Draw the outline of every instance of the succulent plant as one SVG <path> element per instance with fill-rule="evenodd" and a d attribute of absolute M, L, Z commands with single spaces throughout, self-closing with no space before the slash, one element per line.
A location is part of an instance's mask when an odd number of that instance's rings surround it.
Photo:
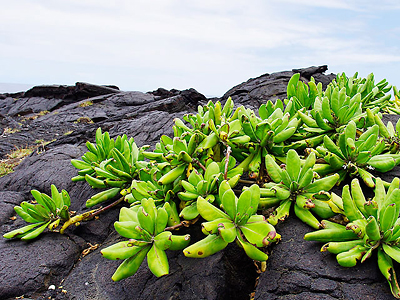
<path fill-rule="evenodd" d="M 269 256 L 257 247 L 264 247 L 276 241 L 280 238 L 272 225 L 265 221 L 264 216 L 255 214 L 258 208 L 260 193 L 258 185 L 253 185 L 243 191 L 238 199 L 227 181 L 223 181 L 220 186 L 219 190 L 219 194 L 224 212 L 200 196 L 197 201 L 197 209 L 201 215 L 207 222 L 202 223 L 202 232 L 208 236 L 183 250 L 186 257 L 201 258 L 209 256 L 223 249 L 230 243 L 236 241 L 244 250 L 251 259 L 258 261 L 266 261 Z"/>
<path fill-rule="evenodd" d="M 378 115 L 375 115 L 375 123 L 378 125 L 379 129 L 379 133 L 382 138 L 383 138 L 386 145 L 385 151 L 386 151 L 392 154 L 396 154 L 400 152 L 400 118 L 397 122 L 395 127 L 392 122 L 388 121 L 387 125 L 384 124 L 381 118 L 380 119 Z"/>
<path fill-rule="evenodd" d="M 287 109 L 291 116 L 296 115 L 299 110 L 304 109 L 312 109 L 314 105 L 316 97 L 322 94 L 322 84 L 319 82 L 317 86 L 313 77 L 311 77 L 311 81 L 307 84 L 300 81 L 300 73 L 295 73 L 291 78 L 288 83 L 287 88 L 287 99 L 285 102 L 286 105 L 290 107 Z"/>
<path fill-rule="evenodd" d="M 241 109 L 238 114 L 244 133 L 248 136 L 250 141 L 243 140 L 241 148 L 247 148 L 247 156 L 242 157 L 242 161 L 238 166 L 249 172 L 249 177 L 258 179 L 259 181 L 263 181 L 264 176 L 263 171 L 265 168 L 263 158 L 269 153 L 276 155 L 283 155 L 287 152 L 288 148 L 285 142 L 289 140 L 296 130 L 299 122 L 297 118 L 290 118 L 289 112 L 284 115 L 280 107 L 277 107 L 275 111 L 271 112 L 265 105 L 259 112 L 261 118 L 257 117 L 253 111 L 249 109 Z M 234 151 L 232 156 L 235 156 Z"/>
<path fill-rule="evenodd" d="M 294 211 L 297 217 L 307 224 L 316 229 L 320 228 L 320 223 L 313 213 L 325 218 L 333 216 L 335 214 L 330 207 L 329 202 L 331 197 L 327 192 L 334 186 L 339 178 L 339 175 L 335 174 L 324 178 L 316 179 L 313 169 L 316 160 L 314 152 L 309 155 L 302 165 L 300 158 L 295 150 L 292 149 L 288 151 L 286 158 L 286 167 L 283 169 L 278 165 L 272 156 L 268 155 L 265 158 L 267 171 L 269 176 L 273 182 L 266 183 L 261 190 L 261 198 L 258 206 L 263 209 L 278 206 L 272 215 L 268 218 L 268 222 L 274 225 L 280 220 L 284 220 L 289 214 L 293 202 L 294 204 Z"/>
<path fill-rule="evenodd" d="M 211 162 L 207 167 L 204 176 L 198 172 L 194 168 L 191 172 L 187 181 L 182 179 L 181 184 L 185 191 L 177 193 L 178 197 L 181 201 L 181 205 L 182 209 L 180 215 L 180 216 L 186 220 L 191 220 L 197 217 L 200 214 L 197 210 L 197 201 L 198 197 L 202 197 L 211 202 L 211 203 L 215 201 L 215 196 L 218 192 L 218 185 L 219 181 L 222 181 L 222 174 L 219 165 L 215 162 Z"/>
<path fill-rule="evenodd" d="M 234 104 L 231 98 L 232 97 L 228 97 L 223 107 L 219 101 L 214 104 L 211 100 L 204 106 L 198 106 L 198 112 L 196 115 L 192 114 L 188 114 L 184 115 L 183 119 L 189 123 L 192 127 L 192 129 L 183 124 L 181 120 L 175 118 L 175 127 L 174 131 L 176 136 L 180 136 L 184 131 L 193 133 L 195 131 L 199 132 L 205 135 L 209 135 L 211 133 L 211 129 L 209 126 L 209 121 L 212 120 L 215 125 L 219 125 L 227 123 L 236 118 L 234 111 Z"/>
<path fill-rule="evenodd" d="M 389 113 L 400 114 L 400 94 L 396 86 L 393 86 L 393 89 L 394 99 L 391 100 L 389 105 L 387 107 Z"/>
<path fill-rule="evenodd" d="M 315 229 L 324 228 L 307 234 L 304 239 L 325 242 L 322 250 L 337 254 L 338 264 L 349 267 L 365 261 L 376 248 L 379 268 L 388 281 L 394 295 L 400 298 L 400 290 L 393 267 L 393 259 L 400 262 L 400 195 L 398 178 L 389 183 L 375 177 L 375 172 L 388 172 L 400 163 L 400 122 L 384 124 L 380 112 L 400 113 L 399 91 L 394 87 L 394 101 L 387 94 L 391 88 L 385 79 L 375 84 L 373 74 L 365 78 L 347 77 L 342 72 L 323 92 L 321 82 L 317 85 L 312 77 L 309 83 L 300 82 L 300 74 L 294 74 L 287 85 L 287 100 L 266 101 L 257 111 L 240 106 L 235 109 L 232 99 L 228 98 L 225 103 L 209 101 L 206 105 L 198 107 L 197 113 L 174 119 L 173 136 L 162 135 L 152 152 L 148 146 L 138 147 L 133 139 L 124 135 L 111 139 L 109 133 L 96 130 L 96 143 L 86 142 L 88 150 L 82 157 L 71 162 L 79 171 L 72 181 L 86 181 L 91 187 L 104 189 L 85 202 L 87 207 L 97 205 L 120 195 L 119 199 L 105 207 L 75 215 L 69 211 L 70 200 L 67 191 L 58 192 L 54 185 L 50 197 L 33 189 L 32 193 L 38 204 L 23 202 L 14 209 L 29 225 L 5 234 L 5 238 L 33 239 L 46 229 L 62 233 L 71 225 L 92 219 L 100 213 L 124 201 L 130 208 L 122 207 L 114 230 L 127 239 L 105 248 L 100 252 L 108 259 L 123 260 L 111 279 L 117 281 L 135 274 L 146 257 L 149 269 L 158 277 L 170 273 L 165 250 L 182 250 L 187 257 L 207 257 L 225 248 L 229 243 L 236 242 L 252 260 L 264 262 L 269 258 L 263 248 L 280 239 L 274 227 L 278 221 L 286 219 L 292 207 L 298 218 Z M 343 189 L 341 197 L 328 191 L 347 177 L 361 177 L 368 187 L 375 187 L 375 197 L 367 201 L 357 179 Z M 171 231 L 190 226 L 203 218 L 202 231 L 206 237 L 190 246 L 190 235 L 173 235 Z M 237 183 L 245 186 L 240 190 L 233 190 Z M 269 215 L 267 219 L 256 211 Z M 340 219 L 341 225 L 332 221 Z"/>
<path fill-rule="evenodd" d="M 138 170 L 146 166 L 148 164 L 142 160 L 144 159 L 143 153 L 148 146 L 138 148 L 133 138 L 128 140 L 126 135 L 118 136 L 115 142 L 109 136 L 108 132 L 102 134 L 100 127 L 96 132 L 96 146 L 87 141 L 86 145 L 90 151 L 82 156 L 83 161 L 74 159 L 70 161 L 76 168 L 80 169 L 77 176 L 71 179 L 74 181 L 86 180 L 93 188 L 106 188 L 107 190 L 98 193 L 85 202 L 88 208 L 111 199 L 119 195 L 120 191 L 130 186 L 132 180 L 138 176 Z"/>
<path fill-rule="evenodd" d="M 51 185 L 51 197 L 44 193 L 42 193 L 36 190 L 31 190 L 31 194 L 32 194 L 37 203 L 33 204 L 29 202 L 23 201 L 19 206 L 15 206 L 14 209 L 19 216 L 27 222 L 32 224 L 9 232 L 3 235 L 4 238 L 19 238 L 23 240 L 28 240 L 36 238 L 39 235 L 47 228 L 51 231 L 55 231 L 61 221 L 64 222 L 70 219 L 69 207 L 71 203 L 68 191 L 62 190 L 60 194 L 55 185 Z"/>
<path fill-rule="evenodd" d="M 351 183 L 351 190 L 348 185 L 344 186 L 342 196 L 344 215 L 349 222 L 346 226 L 326 221 L 322 221 L 324 229 L 308 233 L 303 237 L 307 240 L 325 242 L 326 244 L 322 247 L 321 251 L 328 251 L 337 255 L 336 257 L 339 264 L 345 267 L 352 267 L 356 265 L 359 260 L 362 263 L 372 255 L 373 251 L 377 249 L 378 255 L 378 264 L 381 271 L 388 281 L 393 293 L 397 298 L 400 297 L 400 292 L 393 267 L 392 258 L 400 263 L 400 220 L 399 216 L 400 208 L 400 199 L 399 178 L 394 178 L 387 192 L 381 179 L 377 178 L 376 182 L 375 197 L 371 200 L 367 201 L 356 178 Z"/>
<path fill-rule="evenodd" d="M 325 134 L 331 135 L 342 132 L 345 126 L 351 121 L 356 122 L 358 128 L 363 128 L 374 122 L 373 118 L 373 114 L 378 112 L 380 108 L 373 108 L 367 113 L 362 107 L 361 93 L 358 93 L 351 97 L 346 94 L 346 89 L 344 88 L 335 87 L 328 94 L 327 90 L 322 97 L 318 97 L 316 98 L 313 110 L 306 112 L 300 111 L 298 112 L 299 116 L 306 126 L 304 127 L 304 131 L 309 133 L 309 135 L 316 134 L 316 135 Z"/>
<path fill-rule="evenodd" d="M 324 136 L 324 147 L 317 147 L 317 151 L 322 155 L 327 164 L 318 164 L 314 166 L 314 170 L 322 176 L 336 172 L 340 177 L 339 182 L 343 181 L 348 175 L 353 176 L 360 176 L 367 185 L 372 188 L 375 186 L 375 177 L 368 170 L 374 170 L 380 172 L 387 172 L 391 170 L 400 163 L 400 154 L 381 154 L 385 147 L 385 143 L 383 139 L 379 139 L 379 126 L 375 125 L 369 128 L 357 138 L 357 130 L 355 122 L 350 121 L 343 133 L 339 135 L 338 142 L 336 145 L 328 136 Z"/>
<path fill-rule="evenodd" d="M 330 89 L 339 88 L 345 88 L 346 94 L 350 97 L 352 97 L 358 93 L 361 95 L 362 110 L 369 108 L 374 108 L 378 107 L 382 111 L 387 111 L 388 106 L 390 106 L 390 94 L 386 94 L 391 90 L 392 86 L 384 79 L 379 82 L 375 84 L 374 75 L 373 73 L 369 74 L 366 78 L 358 78 L 358 73 L 356 73 L 351 77 L 347 77 L 345 73 L 340 73 L 342 74 L 337 74 L 336 78 L 329 84 L 325 92 L 325 94 L 330 92 Z"/>
<path fill-rule="evenodd" d="M 130 240 L 119 242 L 101 250 L 101 254 L 106 258 L 112 260 L 124 260 L 113 274 L 112 278 L 115 282 L 135 274 L 147 255 L 148 266 L 151 272 L 158 277 L 169 274 L 169 265 L 165 250 L 169 249 L 174 250 L 182 249 L 187 246 L 190 240 L 190 235 L 178 236 L 172 235 L 171 231 L 165 231 L 168 221 L 169 216 L 167 210 L 163 207 L 156 208 L 153 198 L 141 200 L 141 205 L 134 206 L 130 208 L 122 208 L 120 212 L 119 219 L 114 225 L 117 232 L 122 236 Z"/>

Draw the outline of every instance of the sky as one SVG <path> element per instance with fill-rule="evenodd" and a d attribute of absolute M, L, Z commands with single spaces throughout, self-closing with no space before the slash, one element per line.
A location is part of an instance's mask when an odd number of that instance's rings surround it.
<path fill-rule="evenodd" d="M 374 72 L 376 82 L 385 78 L 392 84 L 400 87 L 400 24 L 397 20 L 400 10 L 400 0 L 246 0 L 200 0 L 114 0 L 16 0 L 2 2 L 0 13 L 0 92 L 11 92 L 34 85 L 49 84 L 65 84 L 72 85 L 79 81 L 97 84 L 114 84 L 124 90 L 148 92 L 160 87 L 182 89 L 193 88 L 207 96 L 222 96 L 227 90 L 240 83 L 263 74 L 311 66 L 328 65 L 328 73 L 345 73 L 350 77 L 357 71 L 362 78 Z"/>

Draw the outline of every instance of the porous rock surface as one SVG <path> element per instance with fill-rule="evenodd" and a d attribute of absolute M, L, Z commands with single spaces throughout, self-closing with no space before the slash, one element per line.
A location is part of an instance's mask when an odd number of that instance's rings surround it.
<path fill-rule="evenodd" d="M 233 243 L 224 250 L 210 257 L 202 259 L 186 259 L 180 251 L 167 251 L 170 265 L 170 275 L 158 279 L 148 270 L 146 260 L 134 276 L 115 283 L 110 278 L 120 262 L 107 260 L 101 257 L 100 250 L 120 239 L 113 228 L 113 223 L 118 217 L 119 208 L 115 207 L 94 220 L 75 228 L 69 228 L 65 234 L 47 233 L 30 242 L 10 241 L 0 238 L 0 299 L 14 299 L 22 296 L 26 299 L 108 299 L 251 299 L 379 299 L 393 299 L 385 279 L 380 274 L 374 259 L 354 268 L 344 269 L 337 264 L 333 255 L 319 252 L 321 244 L 303 241 L 303 235 L 311 229 L 292 217 L 277 228 L 282 237 L 282 241 L 271 249 L 266 272 L 259 274 L 253 262 Z M 78 158 L 86 151 L 85 141 L 94 141 L 95 130 L 99 127 L 110 132 L 111 137 L 124 134 L 134 137 L 137 144 L 154 146 L 162 134 L 172 135 L 173 119 L 189 112 L 195 112 L 198 104 L 204 104 L 208 100 L 194 89 L 181 91 L 160 89 L 146 93 L 120 91 L 116 86 L 99 86 L 77 82 L 76 86 L 45 86 L 35 87 L 26 92 L 0 95 L 0 160 L 16 147 L 37 146 L 34 152 L 17 167 L 15 172 L 0 178 L 0 235 L 24 225 L 20 217 L 15 218 L 13 206 L 31 199 L 30 190 L 34 188 L 49 194 L 51 184 L 68 191 L 72 200 L 71 210 L 85 212 L 85 201 L 96 192 L 83 182 L 72 183 L 70 179 L 77 174 L 69 160 Z M 263 75 L 234 87 L 221 98 L 221 102 L 231 96 L 236 104 L 256 108 L 269 99 L 285 99 L 287 82 L 295 72 L 300 72 L 302 80 L 307 81 L 312 76 L 325 86 L 334 78 L 333 74 L 325 75 L 326 65 Z M 202 238 L 200 230 L 191 237 L 193 241 Z M 392 172 L 391 176 L 399 175 Z"/>

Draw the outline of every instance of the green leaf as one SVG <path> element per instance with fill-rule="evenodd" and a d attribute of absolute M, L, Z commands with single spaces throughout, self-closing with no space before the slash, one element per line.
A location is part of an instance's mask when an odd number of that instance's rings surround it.
<path fill-rule="evenodd" d="M 36 223 L 41 221 L 34 218 L 26 212 L 19 206 L 15 206 L 14 209 L 19 216 L 27 222 L 30 223 Z"/>
<path fill-rule="evenodd" d="M 8 239 L 13 238 L 17 238 L 25 235 L 26 234 L 27 234 L 35 228 L 45 223 L 43 222 L 38 222 L 40 223 L 36 223 L 25 226 L 24 227 L 13 230 L 3 235 L 3 237 Z"/>
<path fill-rule="evenodd" d="M 251 244 L 255 244 L 258 247 L 264 247 L 268 245 L 269 245 L 270 241 L 269 240 L 275 236 L 276 232 L 273 227 L 273 226 L 266 222 L 267 221 L 262 221 L 260 222 L 248 223 L 241 226 L 240 225 L 240 230 L 242 231 L 246 238 Z"/>
<path fill-rule="evenodd" d="M 222 202 L 222 206 L 225 211 L 229 216 L 232 220 L 234 220 L 236 215 L 236 198 L 235 194 L 232 189 L 228 189 L 223 195 L 221 200 Z"/>
<path fill-rule="evenodd" d="M 33 230 L 28 233 L 22 237 L 21 236 L 21 240 L 28 240 L 36 238 L 39 235 L 43 232 L 50 223 L 52 221 L 48 221 L 48 222 Z"/>
<path fill-rule="evenodd" d="M 159 249 L 154 243 L 147 255 L 147 258 L 148 266 L 150 270 L 155 276 L 160 277 L 168 274 L 169 272 L 169 266 L 167 257 L 165 251 Z"/>
<path fill-rule="evenodd" d="M 124 261 L 117 269 L 113 275 L 112 278 L 113 281 L 118 281 L 128 277 L 134 275 L 137 271 L 145 258 L 151 247 L 152 246 L 145 246 L 138 252 L 133 256 L 125 260 Z"/>

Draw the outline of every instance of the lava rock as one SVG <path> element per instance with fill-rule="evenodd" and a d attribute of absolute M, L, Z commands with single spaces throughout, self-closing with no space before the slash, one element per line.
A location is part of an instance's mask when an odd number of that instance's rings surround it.
<path fill-rule="evenodd" d="M 47 113 L 53 110 L 59 106 L 62 100 L 54 98 L 46 99 L 45 100 L 41 97 L 31 97 L 29 98 L 21 98 L 14 100 L 13 104 L 7 114 L 11 116 L 24 116 L 30 114 L 38 113 L 42 112 L 43 113 Z"/>
<path fill-rule="evenodd" d="M 78 100 L 85 99 L 101 95 L 120 93 L 119 88 L 115 86 L 103 86 L 80 82 L 76 82 L 75 86 L 57 85 L 49 85 L 35 86 L 28 90 L 24 94 L 24 98 L 34 97 L 49 98 L 69 99 L 74 100 Z"/>
<path fill-rule="evenodd" d="M 327 70 L 327 66 L 321 66 L 319 67 L 311 67 L 303 69 L 295 69 L 291 71 L 286 71 L 269 74 L 265 74 L 256 78 L 249 79 L 249 80 L 236 86 L 229 90 L 223 95 L 222 99 L 225 100 L 230 96 L 236 104 L 240 103 L 240 104 L 250 108 L 257 109 L 261 104 L 265 103 L 269 100 L 284 99 L 286 98 L 286 92 L 287 84 L 292 76 L 296 73 L 301 73 L 301 80 L 307 82 L 313 76 L 317 82 L 322 82 L 324 87 L 335 77 L 333 74 L 329 75 L 322 74 Z"/>
<path fill-rule="evenodd" d="M 1 299 L 5 299 L 17 296 L 33 294 L 47 289 L 49 285 L 54 284 L 58 286 L 61 281 L 70 271 L 79 257 L 84 245 L 83 240 L 73 240 L 61 235 L 54 233 L 49 233 L 41 235 L 41 238 L 30 242 L 12 241 L 0 240 L 0 259 L 1 263 L 0 274 L 2 281 L 0 287 L 0 295 Z"/>
<path fill-rule="evenodd" d="M 25 200 L 25 197 L 23 193 L 16 192 L 10 191 L 0 191 L 0 226 L 10 221 L 10 217 L 14 215 L 15 214 L 14 210 L 14 206 L 18 205 L 23 201 Z"/>

